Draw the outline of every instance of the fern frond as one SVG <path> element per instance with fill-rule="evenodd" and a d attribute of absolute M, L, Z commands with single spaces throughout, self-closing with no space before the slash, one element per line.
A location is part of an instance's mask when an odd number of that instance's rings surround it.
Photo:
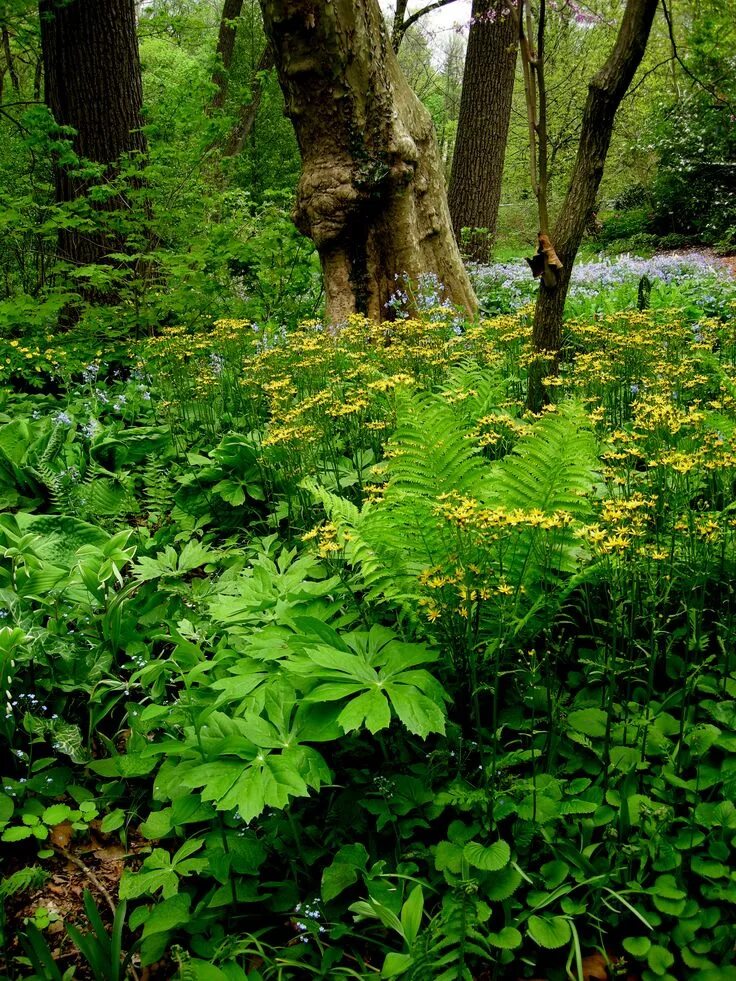
<path fill-rule="evenodd" d="M 328 518 L 337 528 L 339 540 L 343 543 L 343 554 L 349 565 L 359 571 L 361 580 L 360 587 L 368 599 L 374 601 L 385 599 L 402 605 L 416 593 L 416 580 L 402 560 L 401 550 L 392 545 L 392 538 L 383 532 L 378 509 L 375 505 L 366 504 L 362 511 L 351 502 L 335 494 L 308 478 L 301 485 L 324 510 Z"/>
<path fill-rule="evenodd" d="M 571 402 L 564 405 L 556 412 L 546 415 L 534 425 L 532 432 L 520 440 L 509 455 L 492 466 L 485 503 L 502 506 L 508 509 L 538 509 L 545 512 L 565 511 L 580 519 L 590 514 L 590 495 L 600 478 L 597 472 L 597 443 L 580 403 Z"/>
<path fill-rule="evenodd" d="M 466 361 L 458 365 L 451 367 L 447 375 L 446 383 L 442 386 L 441 391 L 446 399 L 450 399 L 458 415 L 470 430 L 476 425 L 479 419 L 491 413 L 507 399 L 508 381 L 500 371 L 496 371 L 480 365 L 473 361 Z M 461 394 L 463 398 L 457 399 L 457 394 Z"/>
<path fill-rule="evenodd" d="M 397 396 L 397 427 L 387 447 L 389 483 L 386 495 L 389 499 L 395 491 L 435 498 L 448 493 L 456 492 L 470 496 L 479 496 L 488 475 L 488 470 L 475 441 L 470 438 L 467 427 L 451 405 L 439 396 L 424 393 L 404 394 Z"/>

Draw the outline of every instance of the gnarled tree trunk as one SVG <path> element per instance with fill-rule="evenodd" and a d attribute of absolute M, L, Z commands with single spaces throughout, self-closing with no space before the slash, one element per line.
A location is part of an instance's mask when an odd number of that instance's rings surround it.
<path fill-rule="evenodd" d="M 518 41 L 516 23 L 503 0 L 474 0 L 466 57 L 460 108 L 448 200 L 456 239 L 460 242 L 463 227 L 470 230 L 463 244 L 463 251 L 477 262 L 487 261 L 496 230 L 507 139 L 511 112 Z"/>
<path fill-rule="evenodd" d="M 477 304 L 452 233 L 442 172 L 431 119 L 404 79 L 388 38 L 378 0 L 261 0 L 266 32 L 270 39 L 288 113 L 294 125 L 302 159 L 302 170 L 297 195 L 296 222 L 301 231 L 313 239 L 323 266 L 328 318 L 335 323 L 358 311 L 378 320 L 387 316 L 386 305 L 402 273 L 415 280 L 423 273 L 434 272 L 443 284 L 450 299 L 473 314 Z"/>
<path fill-rule="evenodd" d="M 141 129 L 142 86 L 133 0 L 39 0 L 46 101 L 58 125 L 74 128 L 73 147 L 79 158 L 106 165 L 105 176 L 114 177 L 120 157 L 133 152 L 146 152 L 146 141 Z M 123 242 L 114 234 L 83 233 L 67 229 L 60 232 L 59 255 L 77 266 L 100 262 L 110 253 L 120 251 Z M 90 181 L 73 169 L 60 164 L 55 167 L 56 200 L 60 203 L 71 202 L 87 193 Z M 100 210 L 114 211 L 125 204 L 119 197 L 114 196 L 99 204 Z"/>
<path fill-rule="evenodd" d="M 644 55 L 657 6 L 659 0 L 628 0 L 613 51 L 602 68 L 591 81 L 584 111 L 576 159 L 563 205 L 551 236 L 553 245 L 563 266 L 553 287 L 540 282 L 533 325 L 533 348 L 538 352 L 547 354 L 552 360 L 551 370 L 555 371 L 562 340 L 563 313 L 573 265 L 585 231 L 586 223 L 594 207 L 612 135 L 616 112 Z M 547 397 L 541 380 L 550 370 L 549 362 L 541 361 L 533 364 L 530 369 L 527 405 L 537 411 Z"/>

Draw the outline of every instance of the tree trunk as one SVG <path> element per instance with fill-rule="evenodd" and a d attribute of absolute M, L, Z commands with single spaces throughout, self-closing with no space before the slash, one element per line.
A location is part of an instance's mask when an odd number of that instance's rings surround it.
<path fill-rule="evenodd" d="M 13 90 L 17 94 L 20 88 L 18 75 L 15 69 L 10 42 L 10 36 L 7 27 L 2 27 L 2 41 L 5 57 L 7 70 L 10 78 Z"/>
<path fill-rule="evenodd" d="M 273 49 L 267 42 L 253 73 L 251 79 L 251 102 L 241 107 L 237 120 L 228 137 L 223 152 L 225 156 L 235 156 L 243 150 L 255 122 L 262 99 L 263 87 L 261 73 L 274 67 Z"/>
<path fill-rule="evenodd" d="M 488 260 L 496 229 L 508 132 L 511 112 L 518 41 L 516 24 L 503 0 L 474 0 L 464 73 L 460 108 L 448 199 L 456 240 L 461 243 L 462 228 L 471 229 L 467 241 L 463 241 L 463 251 L 476 261 L 484 262 Z"/>
<path fill-rule="evenodd" d="M 405 81 L 388 38 L 378 0 L 261 0 L 266 32 L 271 43 L 287 109 L 294 126 L 302 160 L 295 219 L 300 230 L 312 238 L 320 256 L 325 280 L 327 317 L 335 323 L 358 311 L 380 321 L 387 316 L 386 305 L 402 275 L 414 281 L 424 273 L 436 273 L 451 300 L 473 314 L 477 304 L 452 233 L 440 162 L 431 118 Z"/>
<path fill-rule="evenodd" d="M 563 313 L 573 265 L 584 234 L 587 221 L 594 208 L 612 135 L 616 112 L 644 55 L 657 5 L 659 0 L 627 0 L 614 49 L 602 68 L 591 81 L 583 116 L 577 154 L 564 202 L 551 237 L 556 252 L 563 265 L 556 284 L 551 287 L 540 281 L 532 332 L 534 351 L 547 354 L 547 358 L 531 365 L 527 403 L 536 412 L 547 399 L 542 380 L 545 375 L 556 371 L 559 352 L 562 344 Z"/>
<path fill-rule="evenodd" d="M 78 158 L 106 166 L 103 177 L 96 180 L 97 185 L 116 176 L 118 160 L 125 154 L 146 152 L 146 142 L 141 130 L 142 89 L 133 0 L 40 0 L 41 32 L 46 102 L 59 126 L 72 127 L 75 133 L 71 143 Z M 59 256 L 78 265 L 101 262 L 111 252 L 120 251 L 123 245 L 121 234 L 113 233 L 67 231 L 60 232 Z M 91 183 L 74 168 L 59 164 L 54 168 L 57 203 L 73 202 L 87 193 Z M 98 203 L 100 211 L 114 211 L 126 205 L 118 194 Z"/>
<path fill-rule="evenodd" d="M 210 105 L 210 110 L 219 110 L 224 107 L 227 95 L 229 76 L 235 45 L 237 29 L 236 22 L 240 16 L 243 5 L 243 0 L 225 0 L 220 23 L 217 47 L 217 63 L 211 80 L 216 89 Z"/>

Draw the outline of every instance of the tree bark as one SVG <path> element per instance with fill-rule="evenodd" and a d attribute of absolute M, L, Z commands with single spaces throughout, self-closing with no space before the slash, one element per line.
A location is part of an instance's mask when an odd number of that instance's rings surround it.
<path fill-rule="evenodd" d="M 426 273 L 436 273 L 451 300 L 473 314 L 477 305 L 452 232 L 440 162 L 431 119 L 404 79 L 389 40 L 377 0 L 261 0 L 266 32 L 272 44 L 287 111 L 294 125 L 302 160 L 295 218 L 300 231 L 312 238 L 320 256 L 325 282 L 327 317 L 337 323 L 356 311 L 381 321 L 387 317 L 386 303 L 396 288 L 397 277 L 406 276 L 413 280 Z"/>
<path fill-rule="evenodd" d="M 477 262 L 487 262 L 496 229 L 508 132 L 511 112 L 518 41 L 516 24 L 503 0 L 474 0 L 466 57 L 460 108 L 448 199 L 456 240 L 461 243 L 462 228 L 470 229 L 469 237 L 462 250 Z"/>
<path fill-rule="evenodd" d="M 531 365 L 527 401 L 527 406 L 537 412 L 547 397 L 541 380 L 547 374 L 555 372 L 562 341 L 563 313 L 573 265 L 584 234 L 589 215 L 593 211 L 612 135 L 616 112 L 643 57 L 659 0 L 628 0 L 613 50 L 604 65 L 591 81 L 582 121 L 577 154 L 564 202 L 551 237 L 556 252 L 563 265 L 555 285 L 550 287 L 540 282 L 534 317 L 532 337 L 534 350 L 547 356 Z"/>
<path fill-rule="evenodd" d="M 243 0 L 225 0 L 221 17 L 216 54 L 217 62 L 212 78 L 213 84 L 216 88 L 210 107 L 211 111 L 221 110 L 224 106 L 227 96 L 230 70 L 234 53 L 237 30 L 236 22 L 240 16 L 243 5 Z"/>
<path fill-rule="evenodd" d="M 58 125 L 73 128 L 72 146 L 78 158 L 104 165 L 103 182 L 116 176 L 122 155 L 146 152 L 146 141 L 141 129 L 142 86 L 133 0 L 40 0 L 41 34 L 46 102 Z M 60 233 L 59 256 L 78 265 L 102 262 L 110 252 L 120 251 L 123 243 L 120 234 L 93 232 L 83 233 L 66 229 Z M 57 203 L 73 202 L 88 192 L 91 182 L 76 169 L 57 163 L 54 171 Z M 114 195 L 96 205 L 102 211 L 114 211 L 126 205 L 120 195 Z"/>

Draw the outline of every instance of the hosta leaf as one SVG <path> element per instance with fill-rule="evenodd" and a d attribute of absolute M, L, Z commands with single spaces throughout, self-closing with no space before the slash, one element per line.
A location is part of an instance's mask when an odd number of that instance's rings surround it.
<path fill-rule="evenodd" d="M 568 920 L 560 916 L 543 916 L 531 915 L 528 922 L 528 933 L 537 944 L 548 949 L 555 949 L 563 946 L 571 940 L 571 929 Z"/>
<path fill-rule="evenodd" d="M 498 871 L 502 869 L 509 863 L 511 853 L 509 845 L 504 840 L 499 840 L 487 847 L 475 841 L 468 842 L 463 849 L 464 858 L 473 867 L 485 871 Z"/>

